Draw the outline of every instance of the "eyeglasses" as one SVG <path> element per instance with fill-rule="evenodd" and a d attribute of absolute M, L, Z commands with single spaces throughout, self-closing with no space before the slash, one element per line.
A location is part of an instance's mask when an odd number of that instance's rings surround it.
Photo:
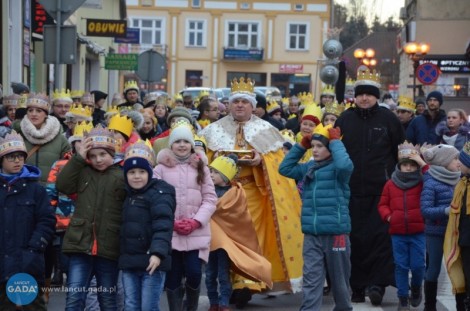
<path fill-rule="evenodd" d="M 212 112 L 218 111 L 218 108 L 214 108 L 216 109 L 209 109 L 205 111 Z"/>
<path fill-rule="evenodd" d="M 15 154 L 11 154 L 5 155 L 5 159 L 9 162 L 14 162 L 18 159 L 20 161 L 24 161 L 25 159 L 25 155 L 22 153 L 13 153 Z"/>

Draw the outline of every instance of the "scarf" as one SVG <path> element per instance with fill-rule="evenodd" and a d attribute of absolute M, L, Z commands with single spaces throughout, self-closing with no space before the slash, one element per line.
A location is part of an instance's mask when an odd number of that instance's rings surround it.
<path fill-rule="evenodd" d="M 186 156 L 182 157 L 180 156 L 176 156 L 173 152 L 175 159 L 177 159 L 178 162 L 183 163 L 187 162 L 187 161 L 190 157 L 193 154 L 191 153 L 190 153 Z"/>
<path fill-rule="evenodd" d="M 37 145 L 43 145 L 53 140 L 59 133 L 61 129 L 60 123 L 56 117 L 49 115 L 45 120 L 40 129 L 36 128 L 27 117 L 23 118 L 20 124 L 21 130 L 26 140 L 32 144 Z"/>
<path fill-rule="evenodd" d="M 430 175 L 437 180 L 446 184 L 453 186 L 455 186 L 458 182 L 460 178 L 460 171 L 454 172 L 448 170 L 444 167 L 441 166 L 431 165 L 429 171 Z"/>
<path fill-rule="evenodd" d="M 460 211 L 462 204 L 462 200 L 466 190 L 467 190 L 466 207 L 466 211 L 467 215 L 470 215 L 470 196 L 469 198 L 470 192 L 467 188 L 470 186 L 470 183 L 468 183 L 469 179 L 470 176 L 466 176 L 462 177 L 455 187 L 454 192 L 453 199 L 451 203 L 451 208 Z"/>
<path fill-rule="evenodd" d="M 391 178 L 395 185 L 399 188 L 403 190 L 406 190 L 411 188 L 417 185 L 422 180 L 420 170 L 418 170 L 411 172 L 402 172 L 397 166 L 395 170 L 392 174 Z"/>
<path fill-rule="evenodd" d="M 308 170 L 305 177 L 305 182 L 308 183 L 313 182 L 314 178 L 314 175 L 315 171 L 333 162 L 333 160 L 331 156 L 330 158 L 320 161 L 316 162 L 315 160 L 314 163 Z"/>

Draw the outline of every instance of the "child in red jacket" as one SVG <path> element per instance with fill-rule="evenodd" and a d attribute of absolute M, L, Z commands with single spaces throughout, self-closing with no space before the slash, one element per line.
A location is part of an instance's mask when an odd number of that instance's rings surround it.
<path fill-rule="evenodd" d="M 420 197 L 423 184 L 420 169 L 424 170 L 428 167 L 419 154 L 419 147 L 406 142 L 398 146 L 399 152 L 398 156 L 399 162 L 389 181 L 385 184 L 378 207 L 379 213 L 383 221 L 389 223 L 389 232 L 392 239 L 393 253 L 395 265 L 395 277 L 399 301 L 398 310 L 410 310 L 409 304 L 416 308 L 422 301 L 421 286 L 424 278 L 425 268 L 425 246 L 424 223 L 420 208 Z M 409 285 L 408 274 L 411 269 L 411 298 L 409 294 Z"/>

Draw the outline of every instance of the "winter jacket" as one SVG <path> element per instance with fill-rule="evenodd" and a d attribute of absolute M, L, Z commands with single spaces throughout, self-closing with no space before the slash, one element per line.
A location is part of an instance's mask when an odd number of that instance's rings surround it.
<path fill-rule="evenodd" d="M 127 196 L 123 206 L 123 221 L 121 225 L 120 238 L 120 248 L 119 269 L 130 269 L 145 270 L 149 264 L 149 259 L 151 255 L 155 255 L 160 258 L 161 262 L 157 270 L 168 271 L 171 269 L 171 253 L 172 249 L 171 244 L 176 204 L 175 190 L 173 186 L 160 179 L 151 179 L 147 185 L 142 189 L 136 190 L 127 187 Z"/>
<path fill-rule="evenodd" d="M 377 104 L 369 109 L 350 108 L 342 113 L 335 123 L 335 127 L 340 127 L 343 134 L 342 140 L 351 159 L 354 165 L 354 170 L 350 182 L 351 192 L 353 196 L 380 196 L 385 183 L 391 176 L 397 162 L 398 147 L 404 140 L 404 132 L 400 122 L 396 115 L 388 109 L 380 106 Z"/>
<path fill-rule="evenodd" d="M 119 234 L 122 216 L 122 207 L 126 194 L 123 172 L 118 165 L 112 165 L 102 172 L 92 169 L 80 155 L 75 154 L 63 168 L 57 178 L 56 187 L 58 191 L 68 195 L 76 193 L 77 197 L 75 204 L 75 210 L 64 238 L 62 249 L 64 253 L 82 253 L 99 256 L 112 260 L 117 260 L 119 256 Z"/>
<path fill-rule="evenodd" d="M 420 201 L 421 205 L 421 212 L 425 222 L 425 233 L 431 235 L 440 236 L 444 236 L 448 220 L 448 215 L 445 214 L 445 209 L 450 206 L 453 196 L 454 185 L 446 184 L 432 177 L 428 171 L 427 173 L 423 175 L 423 179 L 424 183 Z"/>
<path fill-rule="evenodd" d="M 4 176 L 0 175 L 0 264 L 0 283 L 4 283 L 13 275 L 21 272 L 30 274 L 37 280 L 40 285 L 44 285 L 44 275 L 45 271 L 44 260 L 44 250 L 50 242 L 55 231 L 55 222 L 54 211 L 50 206 L 46 190 L 38 183 L 40 172 L 38 168 L 32 166 L 24 165 L 22 171 L 15 177 L 9 181 Z"/>
<path fill-rule="evenodd" d="M 470 123 L 466 122 L 460 126 L 455 134 L 451 135 L 449 133 L 449 129 L 445 120 L 438 123 L 436 127 L 436 133 L 439 137 L 439 141 L 438 143 L 454 145 L 453 146 L 460 151 L 464 148 L 463 147 L 468 140 L 470 140 Z"/>
<path fill-rule="evenodd" d="M 440 139 L 435 130 L 438 123 L 446 119 L 446 114 L 444 110 L 439 110 L 439 112 L 435 119 L 431 119 L 430 113 L 426 110 L 423 114 L 416 116 L 412 121 L 407 128 L 406 133 L 406 137 L 407 141 L 413 144 L 417 144 L 422 145 L 426 143 L 434 145 L 439 144 Z"/>
<path fill-rule="evenodd" d="M 390 220 L 389 231 L 390 234 L 409 234 L 424 233 L 424 221 L 421 214 L 420 203 L 420 198 L 423 185 L 422 181 L 412 188 L 406 189 L 400 189 L 392 180 L 388 180 L 384 187 L 380 201 L 378 205 L 378 209 L 380 216 L 384 222 L 387 222 L 387 218 L 391 216 Z"/>
<path fill-rule="evenodd" d="M 333 161 L 330 163 L 314 171 L 312 180 L 306 179 L 305 176 L 316 163 L 312 161 L 300 164 L 298 163 L 304 154 L 306 150 L 296 143 L 281 163 L 278 172 L 284 176 L 298 180 L 304 179 L 303 185 L 301 219 L 302 232 L 306 234 L 320 235 L 324 234 L 333 235 L 349 233 L 351 230 L 351 222 L 348 209 L 350 195 L 349 180 L 353 170 L 353 164 L 347 153 L 343 143 L 339 140 L 334 140 L 329 143 L 329 148 L 331 152 Z"/>
<path fill-rule="evenodd" d="M 172 247 L 175 250 L 182 251 L 199 250 L 199 257 L 207 262 L 209 253 L 211 234 L 209 223 L 212 215 L 216 208 L 217 197 L 215 193 L 214 186 L 207 165 L 204 168 L 205 177 L 202 184 L 198 184 L 196 179 L 197 175 L 197 163 L 200 157 L 207 164 L 207 159 L 203 153 L 194 153 L 183 163 L 178 161 L 170 149 L 164 149 L 159 152 L 157 159 L 158 164 L 154 170 L 154 177 L 160 178 L 164 180 L 175 187 L 177 202 L 175 214 L 175 220 L 190 219 L 196 219 L 202 226 L 188 235 L 181 235 L 173 230 Z"/>

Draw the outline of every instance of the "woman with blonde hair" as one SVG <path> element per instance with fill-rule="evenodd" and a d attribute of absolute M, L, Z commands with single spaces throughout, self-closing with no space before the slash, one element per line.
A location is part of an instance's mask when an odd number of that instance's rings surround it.
<path fill-rule="evenodd" d="M 441 121 L 436 127 L 436 133 L 440 138 L 440 143 L 451 145 L 460 151 L 463 147 L 465 143 L 469 140 L 470 136 L 470 124 L 468 121 L 468 117 L 466 113 L 463 109 L 453 108 L 448 111 L 447 114 L 446 120 Z"/>

